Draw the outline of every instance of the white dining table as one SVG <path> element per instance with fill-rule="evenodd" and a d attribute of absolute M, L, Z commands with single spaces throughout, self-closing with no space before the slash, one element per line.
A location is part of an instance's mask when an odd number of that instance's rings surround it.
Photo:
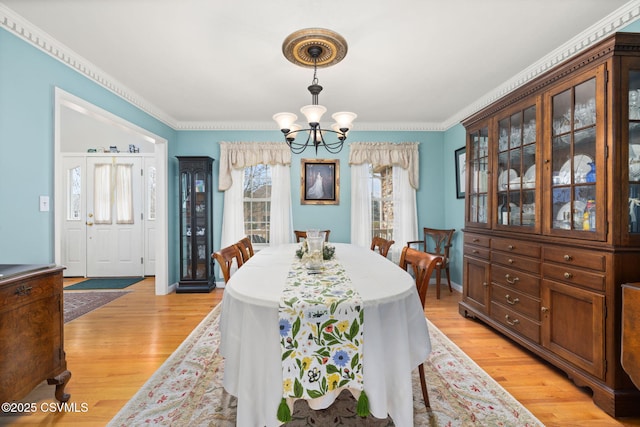
<path fill-rule="evenodd" d="M 431 351 L 428 327 L 413 278 L 396 264 L 369 249 L 349 244 L 335 243 L 335 257 L 345 268 L 353 286 L 361 296 L 364 305 L 363 358 L 364 388 L 369 400 L 370 414 L 378 418 L 391 417 L 397 427 L 413 427 L 413 406 L 412 371 L 422 363 Z M 263 249 L 258 252 L 234 273 L 226 285 L 222 302 L 220 351 L 225 360 L 224 371 L 224 389 L 237 398 L 237 427 L 276 426 L 283 424 L 277 419 L 277 409 L 282 398 L 283 386 L 279 323 L 279 301 L 292 264 L 298 261 L 294 254 L 300 244 L 288 244 Z M 337 398 L 338 391 L 307 401 L 311 409 L 325 409 Z"/>

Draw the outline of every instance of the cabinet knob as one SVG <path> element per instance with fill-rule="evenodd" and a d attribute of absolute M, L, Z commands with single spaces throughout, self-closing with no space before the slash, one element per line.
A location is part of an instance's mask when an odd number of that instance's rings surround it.
<path fill-rule="evenodd" d="M 565 261 L 570 261 L 572 260 L 572 256 L 568 255 L 564 255 L 564 257 L 563 257 Z"/>
<path fill-rule="evenodd" d="M 484 282 L 482 283 L 483 287 L 487 287 L 488 285 L 488 283 L 486 282 Z"/>
<path fill-rule="evenodd" d="M 517 304 L 519 302 L 519 298 L 511 299 L 510 295 L 508 293 L 505 297 L 506 300 L 508 304 L 513 305 Z"/>
<path fill-rule="evenodd" d="M 477 254 L 479 253 L 479 251 L 474 249 L 472 252 L 472 253 Z"/>
<path fill-rule="evenodd" d="M 514 262 L 513 259 L 508 259 L 508 263 L 511 264 L 515 263 Z"/>
<path fill-rule="evenodd" d="M 512 251 L 513 249 L 514 251 L 514 246 L 512 245 L 508 245 L 508 249 Z"/>
<path fill-rule="evenodd" d="M 564 274 L 564 278 L 567 279 L 571 279 L 573 276 L 573 274 L 568 272 L 565 272 Z"/>
<path fill-rule="evenodd" d="M 548 313 L 549 311 L 549 309 L 548 308 L 543 306 L 542 308 L 541 306 L 541 311 L 544 313 Z"/>
<path fill-rule="evenodd" d="M 520 323 L 518 319 L 513 319 L 512 321 L 510 317 L 507 313 L 507 315 L 505 315 L 505 320 L 509 325 L 514 326 Z"/>
<path fill-rule="evenodd" d="M 477 238 L 473 238 L 472 241 L 475 242 L 479 242 L 479 239 Z"/>

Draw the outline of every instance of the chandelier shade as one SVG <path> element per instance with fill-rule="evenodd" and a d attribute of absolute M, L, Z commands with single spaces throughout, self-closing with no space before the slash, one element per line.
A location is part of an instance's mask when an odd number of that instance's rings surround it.
<path fill-rule="evenodd" d="M 308 146 L 314 146 L 317 155 L 318 147 L 322 146 L 331 153 L 337 153 L 341 151 L 348 132 L 352 127 L 357 115 L 351 112 L 338 112 L 331 115 L 336 122 L 329 128 L 322 128 L 320 122 L 327 109 L 318 103 L 318 96 L 324 87 L 318 85 L 317 68 L 331 66 L 341 61 L 347 53 L 347 43 L 339 34 L 327 29 L 310 28 L 303 30 L 296 31 L 285 39 L 282 49 L 285 57 L 294 64 L 304 67 L 312 66 L 314 71 L 312 82 L 308 89 L 312 97 L 312 103 L 299 109 L 304 116 L 309 127 L 304 129 L 296 123 L 297 115 L 293 113 L 283 112 L 274 114 L 273 117 L 284 136 L 286 142 L 294 154 L 302 153 Z M 335 134 L 337 141 L 333 142 L 328 141 L 331 134 Z M 306 142 L 295 141 L 298 136 L 303 140 L 306 132 Z"/>

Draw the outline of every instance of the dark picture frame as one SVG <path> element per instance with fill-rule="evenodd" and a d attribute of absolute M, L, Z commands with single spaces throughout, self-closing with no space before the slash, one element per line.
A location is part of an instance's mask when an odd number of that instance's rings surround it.
<path fill-rule="evenodd" d="M 459 199 L 464 199 L 466 190 L 465 186 L 466 182 L 466 147 L 461 147 L 455 151 L 455 162 L 456 184 L 456 197 Z"/>
<path fill-rule="evenodd" d="M 300 198 L 301 204 L 318 205 L 339 205 L 340 173 L 339 160 L 335 159 L 301 159 L 301 187 Z"/>

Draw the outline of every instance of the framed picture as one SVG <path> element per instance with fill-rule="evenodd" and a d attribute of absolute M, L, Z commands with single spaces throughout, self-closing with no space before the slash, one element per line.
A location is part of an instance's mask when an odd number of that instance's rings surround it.
<path fill-rule="evenodd" d="M 466 147 L 461 147 L 455 151 L 455 161 L 456 183 L 457 198 L 461 199 L 465 197 L 466 171 Z"/>
<path fill-rule="evenodd" d="M 301 159 L 301 204 L 316 204 L 339 205 L 339 188 L 340 184 L 339 173 L 339 160 L 317 159 Z"/>

